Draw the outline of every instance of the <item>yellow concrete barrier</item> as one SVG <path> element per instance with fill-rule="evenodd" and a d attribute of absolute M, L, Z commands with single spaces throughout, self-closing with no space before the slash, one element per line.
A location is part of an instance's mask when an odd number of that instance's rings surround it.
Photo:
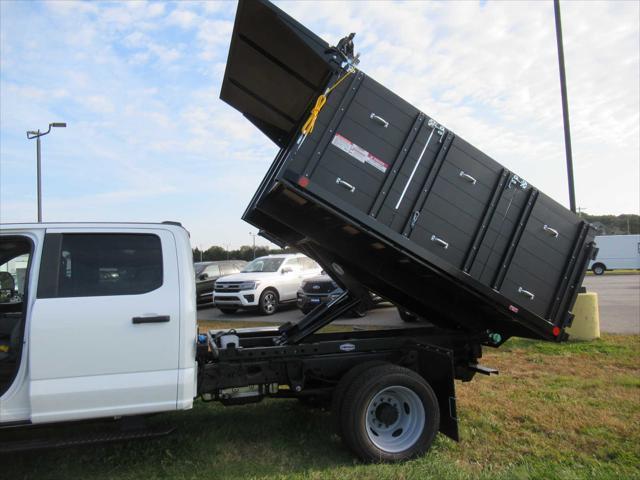
<path fill-rule="evenodd" d="M 565 330 L 570 335 L 569 340 L 585 341 L 589 341 L 600 337 L 600 328 L 598 298 L 597 293 L 591 292 L 586 293 L 579 293 L 573 311 L 575 316 L 571 327 Z"/>

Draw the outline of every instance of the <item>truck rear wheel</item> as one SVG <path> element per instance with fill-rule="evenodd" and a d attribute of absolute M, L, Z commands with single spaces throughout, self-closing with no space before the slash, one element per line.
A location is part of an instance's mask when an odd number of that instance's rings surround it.
<path fill-rule="evenodd" d="M 597 263 L 592 266 L 592 270 L 595 275 L 602 275 L 605 273 L 606 269 L 605 265 L 601 263 Z"/>
<path fill-rule="evenodd" d="M 402 461 L 421 455 L 429 449 L 439 428 L 440 413 L 436 396 L 429 384 L 418 374 L 406 368 L 393 365 L 382 365 L 366 370 L 356 379 L 347 390 L 342 404 L 341 421 L 344 440 L 353 452 L 366 462 L 385 462 Z"/>

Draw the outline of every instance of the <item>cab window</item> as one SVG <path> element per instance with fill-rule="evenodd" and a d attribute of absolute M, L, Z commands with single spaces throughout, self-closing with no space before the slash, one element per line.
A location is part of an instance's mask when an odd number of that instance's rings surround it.
<path fill-rule="evenodd" d="M 147 234 L 48 234 L 45 242 L 41 268 L 41 279 L 38 290 L 38 298 L 52 298 L 98 296 L 133 295 L 150 292 L 160 287 L 163 282 L 162 255 L 161 242 L 159 236 Z"/>

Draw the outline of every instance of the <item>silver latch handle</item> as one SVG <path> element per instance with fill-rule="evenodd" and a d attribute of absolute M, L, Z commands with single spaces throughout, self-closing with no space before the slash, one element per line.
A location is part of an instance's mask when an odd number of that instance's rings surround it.
<path fill-rule="evenodd" d="M 543 227 L 543 230 L 548 233 L 555 238 L 558 238 L 559 234 L 559 232 L 545 224 Z"/>
<path fill-rule="evenodd" d="M 389 124 L 385 119 L 373 113 L 370 114 L 370 119 L 377 123 L 385 128 L 388 128 Z"/>
<path fill-rule="evenodd" d="M 347 182 L 343 180 L 339 177 L 337 177 L 336 180 L 336 184 L 340 185 L 347 189 L 352 193 L 355 192 L 355 186 L 354 186 Z"/>
<path fill-rule="evenodd" d="M 532 300 L 536 297 L 535 296 L 532 292 L 528 291 L 520 286 L 518 289 L 518 293 L 519 293 L 528 297 Z"/>
<path fill-rule="evenodd" d="M 449 245 L 449 243 L 438 237 L 434 234 L 435 235 L 432 235 L 430 240 L 438 244 L 444 248 L 444 249 L 448 249 Z"/>
<path fill-rule="evenodd" d="M 474 185 L 478 182 L 477 181 L 475 178 L 461 170 L 459 174 L 460 177 L 466 180 Z"/>

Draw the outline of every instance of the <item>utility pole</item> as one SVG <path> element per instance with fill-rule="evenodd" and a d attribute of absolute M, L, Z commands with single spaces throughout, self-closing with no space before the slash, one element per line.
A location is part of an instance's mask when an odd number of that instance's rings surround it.
<path fill-rule="evenodd" d="M 571 211 L 575 213 L 576 209 L 573 168 L 570 127 L 566 80 L 561 19 L 559 0 L 554 0 L 554 7 L 557 45 L 560 79 L 563 113 L 564 135 L 568 180 L 570 207 Z"/>
<path fill-rule="evenodd" d="M 66 123 L 62 122 L 55 122 L 49 124 L 48 130 L 45 132 L 40 132 L 40 130 L 34 131 L 27 131 L 27 138 L 30 139 L 36 138 L 37 162 L 37 222 L 42 223 L 42 211 L 41 178 L 41 142 L 40 137 L 44 136 L 50 133 L 52 127 L 57 128 L 57 127 L 64 128 L 66 127 Z"/>
<path fill-rule="evenodd" d="M 255 259 L 256 253 L 256 244 L 255 242 L 257 234 L 255 234 L 251 232 L 248 233 L 253 237 L 253 259 Z"/>

